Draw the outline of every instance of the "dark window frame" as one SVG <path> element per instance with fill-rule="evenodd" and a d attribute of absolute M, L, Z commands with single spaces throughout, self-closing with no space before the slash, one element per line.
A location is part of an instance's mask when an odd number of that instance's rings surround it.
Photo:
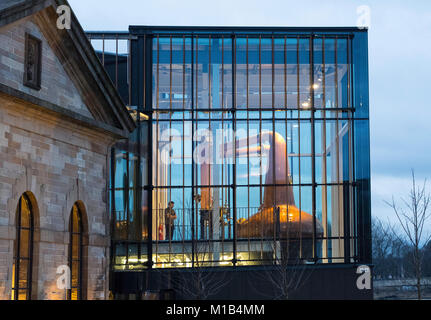
<path fill-rule="evenodd" d="M 26 33 L 25 36 L 25 42 L 24 65 L 24 75 L 23 84 L 26 86 L 36 90 L 41 90 L 41 81 L 42 59 L 42 41 L 34 36 L 30 34 Z M 31 59 L 30 55 L 30 51 L 31 46 L 35 46 L 37 49 L 34 57 Z M 32 68 L 34 64 L 35 66 L 34 78 L 30 79 L 29 69 L 31 66 Z"/>
<path fill-rule="evenodd" d="M 27 291 L 26 296 L 27 294 L 26 300 L 31 300 L 32 288 L 32 276 L 33 258 L 34 224 L 34 216 L 33 207 L 30 199 L 27 194 L 23 194 L 19 199 L 17 212 L 16 223 L 16 243 L 14 255 L 14 266 L 13 285 L 12 289 L 13 295 L 13 300 L 19 300 L 20 292 L 22 289 Z M 24 229 L 29 230 L 28 245 L 29 256 L 25 258 L 21 258 L 21 230 Z M 27 277 L 27 288 L 20 288 L 20 264 L 21 260 L 27 260 L 28 262 L 26 275 Z M 30 227 L 22 227 L 22 200 L 26 201 L 27 205 L 29 209 L 29 217 Z"/>
<path fill-rule="evenodd" d="M 76 202 L 72 208 L 69 221 L 69 234 L 68 257 L 68 262 L 70 269 L 70 289 L 67 290 L 67 300 L 72 300 L 72 290 L 75 289 L 77 290 L 77 300 L 82 300 L 83 296 L 83 236 L 84 232 L 83 227 L 83 217 L 82 212 L 78 204 Z M 73 262 L 78 261 L 78 282 L 77 286 L 72 286 L 73 272 Z M 77 235 L 79 240 L 78 249 L 78 258 L 73 260 L 73 251 L 74 247 L 73 236 Z M 78 231 L 74 231 L 74 215 L 73 213 L 75 207 L 77 211 L 78 225 Z"/>

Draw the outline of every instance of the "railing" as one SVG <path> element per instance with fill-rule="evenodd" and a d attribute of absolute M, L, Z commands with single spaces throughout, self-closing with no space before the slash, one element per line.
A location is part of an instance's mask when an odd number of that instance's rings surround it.
<path fill-rule="evenodd" d="M 105 31 L 101 32 L 89 31 L 86 34 L 101 62 L 119 93 L 125 104 L 129 106 L 131 105 L 131 90 L 130 49 L 130 43 L 133 38 L 128 31 L 124 32 L 120 31 Z"/>
<path fill-rule="evenodd" d="M 288 259 L 291 264 L 325 262 L 344 262 L 343 252 L 326 257 L 322 257 L 321 251 L 323 242 L 332 243 L 344 243 L 344 237 L 326 237 L 311 234 L 295 232 L 286 233 L 285 222 L 280 215 L 280 207 L 266 208 L 246 208 L 236 208 L 236 223 L 234 228 L 233 212 L 232 208 L 220 208 L 209 211 L 199 209 L 183 208 L 174 208 L 177 217 L 173 224 L 173 235 L 169 236 L 169 226 L 165 219 L 165 209 L 154 209 L 152 214 L 153 218 L 153 234 L 148 237 L 147 226 L 140 228 L 144 236 L 140 242 L 136 236 L 134 223 L 127 222 L 127 216 L 122 212 L 117 212 L 115 223 L 117 227 L 115 228 L 114 245 L 118 249 L 114 254 L 114 268 L 123 269 L 147 268 L 148 262 L 147 249 L 151 246 L 153 267 L 158 268 L 204 266 L 219 266 L 271 264 L 282 259 Z M 251 223 L 255 218 L 256 213 L 260 214 L 259 223 Z"/>
<path fill-rule="evenodd" d="M 234 237 L 234 221 L 232 209 L 224 207 L 221 207 L 216 209 L 208 210 L 184 208 L 174 209 L 177 217 L 173 223 L 173 233 L 171 238 L 169 235 L 168 224 L 165 217 L 165 209 L 153 209 L 153 220 L 158 231 L 157 236 L 152 238 L 154 242 L 167 241 L 178 242 L 196 240 L 213 240 L 217 241 L 238 239 L 245 238 L 253 238 L 272 239 L 279 236 L 280 226 L 279 207 L 267 208 L 249 208 L 245 207 L 236 209 L 236 224 L 237 228 L 242 227 L 241 232 Z M 260 223 L 251 224 L 247 223 L 253 215 L 260 212 Z M 268 224 L 271 226 L 268 233 Z"/>
<path fill-rule="evenodd" d="M 220 208 L 212 210 L 193 210 L 190 208 L 175 209 L 176 218 L 173 222 L 173 233 L 171 238 L 169 235 L 168 224 L 165 217 L 165 209 L 153 209 L 153 234 L 152 238 L 154 242 L 163 241 L 169 241 L 178 242 L 195 240 L 233 240 L 234 236 L 233 232 L 234 226 L 233 213 L 230 208 Z M 237 234 L 237 238 L 247 238 L 251 237 L 256 238 L 253 234 L 260 234 L 258 238 L 271 238 L 278 236 L 280 221 L 278 206 L 273 208 L 237 208 L 236 213 L 237 221 L 236 226 L 245 226 L 241 236 Z M 129 239 L 139 239 L 134 235 L 129 234 L 136 229 L 135 222 L 130 219 L 124 211 L 115 211 L 115 222 L 114 238 L 118 240 Z M 260 214 L 261 224 L 256 226 L 246 225 L 246 223 L 252 216 L 259 212 Z M 266 229 L 268 222 L 274 225 L 269 235 Z M 142 231 L 145 235 L 145 229 L 149 226 L 144 226 Z"/>

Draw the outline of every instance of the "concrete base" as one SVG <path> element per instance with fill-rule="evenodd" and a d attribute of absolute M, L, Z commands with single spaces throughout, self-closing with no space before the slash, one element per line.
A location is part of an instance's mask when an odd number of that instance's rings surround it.
<path fill-rule="evenodd" d="M 333 265 L 306 265 L 287 268 L 287 272 L 282 270 L 279 266 L 274 266 L 223 268 L 202 269 L 194 272 L 190 269 L 169 269 L 134 272 L 112 272 L 111 277 L 111 289 L 114 294 L 115 299 L 146 299 L 152 292 L 152 299 L 158 299 L 158 293 L 164 294 L 164 298 L 182 300 L 196 299 L 221 300 L 269 300 L 286 298 L 283 288 L 289 288 L 287 298 L 296 300 L 311 299 L 373 299 L 372 282 L 371 289 L 358 290 L 356 283 L 360 275 L 356 273 L 357 265 L 335 264 Z M 200 294 L 196 294 L 197 283 L 205 283 L 205 288 L 212 287 L 212 289 L 203 289 Z M 285 279 L 289 284 L 285 286 L 279 286 Z"/>

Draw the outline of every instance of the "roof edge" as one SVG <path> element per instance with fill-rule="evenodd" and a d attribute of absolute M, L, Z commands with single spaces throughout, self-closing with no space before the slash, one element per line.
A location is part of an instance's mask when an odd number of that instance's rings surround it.
<path fill-rule="evenodd" d="M 127 138 L 128 134 L 125 130 L 121 130 L 117 128 L 85 116 L 47 101 L 0 83 L 0 95 L 4 95 L 9 96 L 16 100 L 25 102 L 33 106 L 34 108 L 42 110 L 50 114 L 54 114 L 70 121 L 98 132 L 107 133 L 116 138 Z"/>
<path fill-rule="evenodd" d="M 96 81 L 100 83 L 98 89 L 106 101 L 116 119 L 120 124 L 122 128 L 131 132 L 136 128 L 136 124 L 128 112 L 124 103 L 96 54 L 84 31 L 67 0 L 32 0 L 20 1 L 10 1 L 10 6 L 0 10 L 0 27 L 10 24 L 16 21 L 38 13 L 51 7 L 56 11 L 58 5 L 68 5 L 71 9 L 71 28 L 68 30 L 64 29 L 60 32 L 66 32 L 84 61 L 88 61 L 91 65 L 85 66 Z"/>
<path fill-rule="evenodd" d="M 199 32 L 224 32 L 228 33 L 255 32 L 264 32 L 268 33 L 277 32 L 296 32 L 311 33 L 316 32 L 320 33 L 339 32 L 369 32 L 367 27 L 340 26 L 336 27 L 326 27 L 322 26 L 318 27 L 308 26 L 236 26 L 168 26 L 164 25 L 160 26 L 136 25 L 129 25 L 129 32 L 134 33 L 139 33 L 145 31 L 176 31 Z"/>

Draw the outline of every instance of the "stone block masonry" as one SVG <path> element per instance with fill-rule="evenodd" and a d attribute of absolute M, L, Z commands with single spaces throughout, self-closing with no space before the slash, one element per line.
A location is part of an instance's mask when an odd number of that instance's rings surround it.
<path fill-rule="evenodd" d="M 82 201 L 85 207 L 88 228 L 87 263 L 88 276 L 87 283 L 87 299 L 107 299 L 108 274 L 109 218 L 107 213 L 106 192 L 107 153 L 113 139 L 99 133 L 81 128 L 64 120 L 31 108 L 25 104 L 0 95 L 0 299 L 10 299 L 14 250 L 14 241 L 16 237 L 16 213 L 19 197 L 27 191 L 34 195 L 38 213 L 35 222 L 35 247 L 33 259 L 36 278 L 34 282 L 35 299 L 65 299 L 66 292 L 57 288 L 57 266 L 68 264 L 69 222 L 71 209 L 75 201 Z"/>

